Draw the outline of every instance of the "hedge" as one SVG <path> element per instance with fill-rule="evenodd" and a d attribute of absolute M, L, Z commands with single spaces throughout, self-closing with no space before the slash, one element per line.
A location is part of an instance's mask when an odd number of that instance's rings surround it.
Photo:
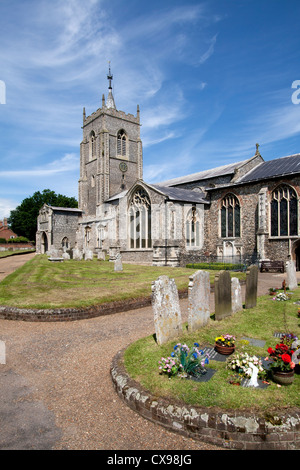
<path fill-rule="evenodd" d="M 223 263 L 212 263 L 206 262 L 208 263 L 195 263 L 187 264 L 185 268 L 198 269 L 221 270 L 243 270 L 245 265 L 241 264 Z"/>

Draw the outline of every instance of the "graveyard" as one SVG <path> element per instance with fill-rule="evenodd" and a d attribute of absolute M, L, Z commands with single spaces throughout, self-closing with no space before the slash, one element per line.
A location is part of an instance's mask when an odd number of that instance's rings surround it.
<path fill-rule="evenodd" d="M 296 448 L 299 443 L 297 432 L 299 425 L 299 396 L 300 374 L 297 360 L 292 384 L 280 385 L 273 379 L 270 367 L 271 359 L 269 351 L 281 343 L 285 334 L 292 333 L 299 337 L 300 290 L 294 276 L 294 269 L 287 264 L 284 284 L 270 286 L 262 297 L 257 297 L 258 267 L 253 265 L 244 273 L 221 271 L 207 271 L 182 268 L 159 268 L 113 263 L 98 260 L 86 261 L 69 260 L 50 262 L 47 256 L 39 255 L 7 277 L 0 285 L 0 305 L 18 306 L 21 311 L 27 307 L 34 309 L 65 307 L 84 307 L 117 299 L 130 299 L 150 296 L 153 315 L 152 333 L 133 342 L 113 358 L 111 365 L 111 378 L 116 391 L 129 406 L 146 418 L 195 439 L 203 439 L 203 432 L 211 433 L 207 441 L 232 448 L 248 448 L 241 436 L 246 436 L 251 442 L 260 441 L 261 448 L 271 448 L 268 439 L 277 439 L 279 448 Z M 202 372 L 193 375 L 187 372 L 189 368 L 171 370 L 167 365 L 169 359 L 173 360 L 177 353 L 184 350 L 191 352 L 190 357 L 199 354 L 202 363 Z M 228 356 L 217 353 L 215 342 L 223 336 L 235 338 L 235 350 Z M 234 367 L 236 356 L 249 358 L 246 373 Z M 184 308 L 179 301 L 180 292 L 186 292 Z M 204 415 L 206 422 L 199 435 L 198 425 Z M 258 429 L 245 430 L 241 422 Z M 245 289 L 245 300 L 241 299 L 241 284 Z M 214 311 L 208 301 L 214 295 Z M 232 431 L 234 418 L 240 424 Z"/>
<path fill-rule="evenodd" d="M 293 385 L 280 387 L 267 376 L 258 381 L 259 387 L 235 386 L 229 382 L 235 373 L 226 367 L 227 357 L 214 354 L 215 338 L 223 334 L 230 334 L 236 336 L 236 346 L 234 355 L 246 353 L 261 359 L 263 363 L 267 368 L 265 358 L 269 356 L 268 347 L 275 347 L 279 340 L 278 335 L 285 332 L 288 324 L 289 331 L 299 332 L 299 326 L 298 307 L 290 300 L 286 302 L 275 301 L 271 296 L 266 295 L 257 299 L 257 305 L 249 310 L 244 309 L 219 321 L 215 320 L 213 314 L 206 326 L 189 333 L 188 322 L 183 322 L 181 333 L 177 337 L 158 346 L 155 337 L 151 335 L 132 344 L 124 353 L 124 365 L 130 376 L 157 397 L 158 396 L 192 405 L 225 409 L 252 409 L 262 412 L 300 406 L 299 398 L 300 374 L 295 374 Z M 162 357 L 167 358 L 172 352 L 177 343 L 185 344 L 192 348 L 194 343 L 199 344 L 199 348 L 210 354 L 209 364 L 205 366 L 207 370 L 212 369 L 214 373 L 207 382 L 205 374 L 199 381 L 187 380 L 178 376 L 171 376 L 159 373 L 159 363 Z M 296 289 L 293 295 L 300 296 L 300 290 Z"/>
<path fill-rule="evenodd" d="M 38 308 L 87 307 L 107 302 L 113 302 L 142 297 L 151 295 L 151 284 L 154 279 L 164 274 L 175 278 L 178 291 L 187 291 L 190 275 L 195 271 L 187 268 L 154 267 L 150 266 L 123 264 L 122 271 L 114 271 L 114 263 L 107 261 L 100 261 L 95 258 L 91 261 L 66 260 L 62 262 L 49 262 L 47 255 L 36 255 L 35 257 L 5 279 L 0 283 L 0 305 L 23 308 Z M 235 273 L 241 280 L 245 280 L 245 273 Z M 211 272 L 210 279 L 213 284 L 215 272 Z"/>

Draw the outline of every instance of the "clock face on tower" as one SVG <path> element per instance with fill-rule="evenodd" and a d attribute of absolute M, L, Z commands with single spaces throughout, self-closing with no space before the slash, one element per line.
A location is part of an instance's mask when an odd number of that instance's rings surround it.
<path fill-rule="evenodd" d="M 126 172 L 128 168 L 126 163 L 125 162 L 121 162 L 119 166 L 119 167 L 122 172 Z"/>

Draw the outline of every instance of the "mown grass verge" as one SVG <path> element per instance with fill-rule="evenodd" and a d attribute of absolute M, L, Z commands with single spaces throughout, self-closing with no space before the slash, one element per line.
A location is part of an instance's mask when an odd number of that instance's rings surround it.
<path fill-rule="evenodd" d="M 0 284 L 0 305 L 23 308 L 48 308 L 87 307 L 108 302 L 123 301 L 123 300 L 139 298 L 151 295 L 151 283 L 159 276 L 164 274 L 175 279 L 178 290 L 186 290 L 188 286 L 189 276 L 194 273 L 192 269 L 178 268 L 143 266 L 127 264 L 123 264 L 123 272 L 114 272 L 114 264 L 107 261 L 99 261 L 95 259 L 91 261 L 84 261 L 66 260 L 62 262 L 49 262 L 47 255 L 36 255 L 33 259 L 5 278 Z M 245 279 L 245 275 L 235 272 L 241 279 Z M 213 283 L 215 273 L 211 273 L 211 282 Z"/>
<path fill-rule="evenodd" d="M 273 301 L 270 296 L 260 297 L 255 308 L 239 312 L 220 321 L 215 321 L 212 315 L 208 325 L 192 334 L 188 332 L 186 323 L 183 327 L 182 336 L 176 340 L 160 346 L 157 344 L 153 335 L 131 344 L 125 352 L 124 359 L 125 368 L 130 376 L 148 390 L 155 396 L 164 397 L 191 405 L 229 409 L 246 409 L 259 410 L 264 412 L 280 408 L 299 407 L 300 403 L 300 375 L 295 374 L 293 385 L 279 387 L 271 381 L 267 388 L 250 388 L 229 384 L 229 378 L 234 373 L 226 368 L 226 363 L 211 360 L 208 366 L 216 371 L 211 379 L 207 382 L 196 382 L 175 376 L 170 378 L 159 373 L 158 362 L 161 358 L 170 356 L 174 346 L 178 342 L 185 343 L 191 347 L 195 341 L 203 346 L 214 345 L 214 339 L 221 334 L 234 334 L 237 338 L 236 352 L 244 352 L 264 358 L 268 355 L 267 350 L 269 346 L 274 347 L 280 341 L 274 336 L 274 332 L 292 332 L 299 337 L 300 333 L 297 306 L 292 303 L 300 298 L 300 289 L 297 289 L 293 295 L 291 300 L 284 302 Z M 262 348 L 256 347 L 241 341 L 243 337 L 265 340 L 267 344 Z"/>

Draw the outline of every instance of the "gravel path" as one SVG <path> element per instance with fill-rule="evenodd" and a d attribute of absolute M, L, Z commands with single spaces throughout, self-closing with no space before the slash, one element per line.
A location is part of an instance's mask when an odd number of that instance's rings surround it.
<path fill-rule="evenodd" d="M 6 364 L 0 366 L 0 394 L 1 398 L 0 413 L 0 449 L 21 449 L 124 450 L 208 450 L 221 449 L 204 442 L 198 442 L 170 432 L 161 427 L 142 418 L 121 401 L 114 391 L 109 372 L 112 358 L 119 351 L 137 339 L 154 332 L 152 307 L 85 320 L 59 323 L 35 323 L 0 320 L 0 339 L 6 343 Z M 260 294 L 265 294 L 268 287 L 282 282 L 283 274 L 260 274 Z M 187 300 L 181 300 L 183 319 L 186 319 Z M 0 271 L 4 271 L 0 261 Z"/>

